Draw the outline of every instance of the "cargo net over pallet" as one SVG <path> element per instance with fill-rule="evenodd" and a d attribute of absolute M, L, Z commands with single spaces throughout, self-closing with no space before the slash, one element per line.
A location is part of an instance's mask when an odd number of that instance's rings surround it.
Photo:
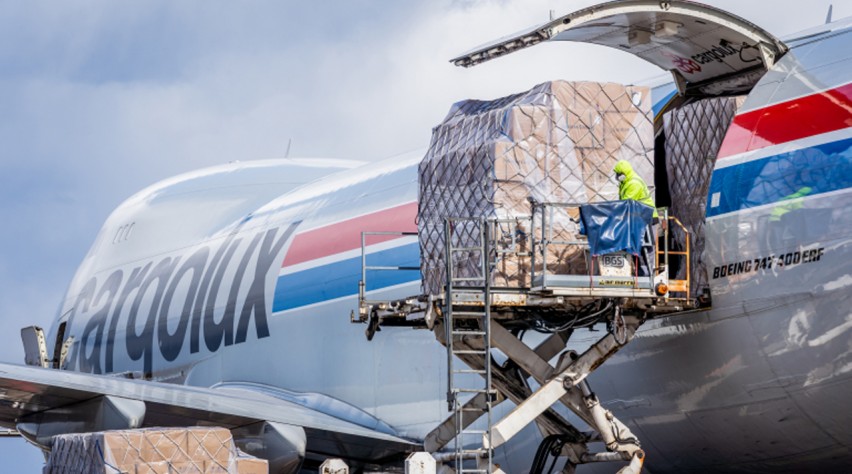
<path fill-rule="evenodd" d="M 653 187 L 653 127 L 650 110 L 650 94 L 647 88 L 607 83 L 554 81 L 540 84 L 525 92 L 490 101 L 468 100 L 455 104 L 443 122 L 434 129 L 430 147 L 419 168 L 420 193 L 418 223 L 424 295 L 440 295 L 447 280 L 446 218 L 473 216 L 505 222 L 496 236 L 500 246 L 515 247 L 502 255 L 490 276 L 494 287 L 524 288 L 530 286 L 531 262 L 523 220 L 532 214 L 531 200 L 541 203 L 555 202 L 584 204 L 618 199 L 618 184 L 612 171 L 617 160 L 627 160 L 648 185 Z M 562 274 L 587 272 L 585 259 L 579 247 L 566 247 L 563 251 L 550 253 L 545 263 L 538 259 L 536 270 Z M 455 277 L 469 278 L 464 284 L 483 287 L 479 250 L 465 252 L 453 252 L 452 263 Z M 553 240 L 573 241 L 580 228 L 575 215 L 566 212 L 555 216 Z M 474 248 L 480 239 L 478 225 L 460 223 L 461 228 L 452 228 L 453 248 Z"/>
<path fill-rule="evenodd" d="M 679 249 L 686 248 L 688 238 L 691 250 L 689 266 L 684 262 L 677 262 L 675 278 L 684 279 L 689 267 L 691 283 L 690 293 L 703 298 L 709 296 L 709 282 L 702 256 L 705 245 L 704 226 L 708 191 L 717 155 L 728 128 L 738 107 L 743 103 L 745 96 L 703 99 L 686 105 L 665 114 L 664 119 L 665 149 L 667 173 L 672 204 L 670 209 L 691 232 L 687 235 L 677 227 L 672 229 L 674 240 Z"/>
<path fill-rule="evenodd" d="M 191 427 L 187 428 L 153 428 L 59 435 L 55 437 L 49 458 L 43 469 L 43 474 L 67 474 L 90 473 L 119 474 L 213 473 L 222 474 L 268 474 L 268 461 L 247 455 L 238 450 L 228 429 L 214 427 Z"/>

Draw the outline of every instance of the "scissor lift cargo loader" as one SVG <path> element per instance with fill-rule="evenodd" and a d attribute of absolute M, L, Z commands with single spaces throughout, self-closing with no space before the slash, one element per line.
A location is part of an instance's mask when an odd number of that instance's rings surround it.
<path fill-rule="evenodd" d="M 589 462 L 628 461 L 620 473 L 640 472 L 644 457 L 638 438 L 599 401 L 585 378 L 630 342 L 641 323 L 655 315 L 681 311 L 694 305 L 688 292 L 690 282 L 669 279 L 669 258 L 688 255 L 689 248 L 677 252 L 668 248 L 669 228 L 680 223 L 663 209 L 663 244 L 659 246 L 649 226 L 643 257 L 632 260 L 633 265 L 644 264 L 643 276 L 635 265 L 632 276 L 601 275 L 601 263 L 589 258 L 589 275 L 549 274 L 544 264 L 540 273 L 530 275 L 530 287 L 500 287 L 492 284 L 492 270 L 500 259 L 519 253 L 546 261 L 549 248 L 561 245 L 588 246 L 581 240 L 567 242 L 548 239 L 554 234 L 546 216 L 569 209 L 573 204 L 540 203 L 529 219 L 448 218 L 445 223 L 447 276 L 444 294 L 437 297 L 418 296 L 396 301 L 370 301 L 365 290 L 368 271 L 412 270 L 408 267 L 367 266 L 366 245 L 362 246 L 363 264 L 359 311 L 351 320 L 368 324 L 368 339 L 382 325 L 402 325 L 429 328 L 447 349 L 448 405 L 449 416 L 425 438 L 424 449 L 441 461 L 452 463 L 457 473 L 502 473 L 492 460 L 493 451 L 534 421 L 544 437 L 531 472 L 543 473 L 549 455 L 566 457 L 566 472 L 571 472 L 575 466 Z M 604 322 L 608 330 L 581 354 L 565 349 L 574 330 Z M 532 349 L 517 336 L 522 329 L 540 324 L 544 314 L 551 323 L 549 337 Z M 459 275 L 453 269 L 454 254 L 478 255 L 478 273 Z M 455 245 L 454 229 L 476 227 L 478 239 L 475 244 Z M 560 402 L 592 429 L 583 432 L 552 408 Z M 512 224 L 528 229 L 533 237 L 529 251 L 516 244 Z M 499 421 L 494 415 L 493 407 L 508 398 L 517 406 Z M 509 359 L 502 366 L 492 357 L 495 348 Z M 602 442 L 607 451 L 594 452 L 588 444 Z M 539 387 L 532 391 L 527 380 L 531 377 Z M 592 308 L 580 315 L 577 308 Z M 364 232 L 363 244 L 371 233 Z M 555 365 L 548 362 L 559 356 Z"/>

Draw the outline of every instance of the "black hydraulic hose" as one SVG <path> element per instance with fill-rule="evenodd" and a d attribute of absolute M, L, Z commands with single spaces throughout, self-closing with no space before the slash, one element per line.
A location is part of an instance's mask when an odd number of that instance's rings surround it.
<path fill-rule="evenodd" d="M 569 438 L 565 435 L 555 434 L 546 437 L 540 444 L 536 452 L 529 474 L 539 474 L 550 473 L 556 464 L 563 447 L 569 442 Z M 550 464 L 550 467 L 545 471 L 549 455 L 553 456 L 553 460 Z"/>
<path fill-rule="evenodd" d="M 613 306 L 612 301 L 607 300 L 606 305 L 599 310 L 586 314 L 582 314 L 586 311 L 592 310 L 590 307 L 596 304 L 595 302 L 590 303 L 582 307 L 581 309 L 574 313 L 574 319 L 570 322 L 556 327 L 548 326 L 542 322 L 540 326 L 534 326 L 533 329 L 542 333 L 551 333 L 563 331 L 567 329 L 577 327 L 578 325 L 585 325 L 596 320 L 600 315 L 610 310 Z"/>
<path fill-rule="evenodd" d="M 542 474 L 546 457 L 550 450 L 549 448 L 553 438 L 559 435 L 551 435 L 542 440 L 537 449 L 530 469 L 529 474 Z"/>
<path fill-rule="evenodd" d="M 549 473 L 551 473 L 557 462 L 559 457 L 557 454 L 553 454 L 553 459 L 549 467 L 546 472 Z"/>

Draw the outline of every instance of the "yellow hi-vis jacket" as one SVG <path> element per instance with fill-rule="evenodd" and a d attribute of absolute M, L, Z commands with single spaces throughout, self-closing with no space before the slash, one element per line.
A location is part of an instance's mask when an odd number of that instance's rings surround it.
<path fill-rule="evenodd" d="M 623 200 L 632 199 L 654 208 L 653 217 L 658 218 L 655 204 L 648 187 L 644 181 L 633 169 L 629 162 L 621 160 L 616 163 L 614 170 L 615 174 L 623 174 L 626 178 L 619 183 L 619 199 Z"/>

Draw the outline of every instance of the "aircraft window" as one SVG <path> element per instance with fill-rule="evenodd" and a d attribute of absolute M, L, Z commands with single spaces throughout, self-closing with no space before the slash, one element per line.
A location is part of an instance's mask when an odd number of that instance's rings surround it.
<path fill-rule="evenodd" d="M 716 192 L 711 195 L 711 207 L 718 207 L 720 203 L 721 192 Z"/>

